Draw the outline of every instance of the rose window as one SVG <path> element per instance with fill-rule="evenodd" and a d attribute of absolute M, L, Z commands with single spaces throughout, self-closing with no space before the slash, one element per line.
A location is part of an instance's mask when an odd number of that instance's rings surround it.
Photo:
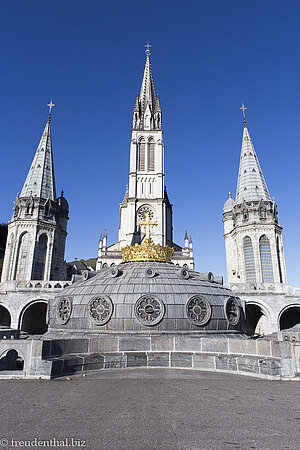
<path fill-rule="evenodd" d="M 236 299 L 235 298 L 231 298 L 227 301 L 226 306 L 226 315 L 228 320 L 230 324 L 234 326 L 237 325 L 240 319 L 240 308 L 238 303 Z"/>
<path fill-rule="evenodd" d="M 68 321 L 71 315 L 72 306 L 71 301 L 71 300 L 67 298 L 64 298 L 60 300 L 57 306 L 57 318 L 62 324 L 66 324 Z"/>
<path fill-rule="evenodd" d="M 109 321 L 112 315 L 113 311 L 113 306 L 112 302 L 108 296 L 106 296 L 102 295 L 102 296 L 94 298 L 90 301 L 88 306 L 89 316 L 92 321 L 99 325 L 103 325 Z"/>
<path fill-rule="evenodd" d="M 209 321 L 211 317 L 211 306 L 209 302 L 205 298 L 198 296 L 194 296 L 188 300 L 186 307 L 186 311 L 188 319 L 192 324 L 199 326 L 205 325 Z"/>
<path fill-rule="evenodd" d="M 156 297 L 149 295 L 144 295 L 138 299 L 135 305 L 135 314 L 138 320 L 143 324 L 149 326 L 155 325 L 159 323 L 162 319 L 165 311 L 165 307 L 162 301 Z"/>
<path fill-rule="evenodd" d="M 137 213 L 138 222 L 146 219 L 146 213 L 150 214 L 149 215 L 149 218 L 152 222 L 154 215 L 152 208 L 149 206 L 145 206 L 147 205 L 140 207 Z"/>

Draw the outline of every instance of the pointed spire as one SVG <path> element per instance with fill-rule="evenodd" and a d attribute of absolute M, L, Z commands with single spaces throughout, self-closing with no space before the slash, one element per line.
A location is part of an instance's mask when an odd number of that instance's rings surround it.
<path fill-rule="evenodd" d="M 161 129 L 161 110 L 159 98 L 156 96 L 152 73 L 152 70 L 150 60 L 150 46 L 149 42 L 146 46 L 146 60 L 144 70 L 142 83 L 139 96 L 137 95 L 133 112 L 133 128 L 138 129 Z"/>
<path fill-rule="evenodd" d="M 236 203 L 241 203 L 244 201 L 260 201 L 258 200 L 272 201 L 262 172 L 254 147 L 246 123 L 244 110 L 246 109 L 243 103 L 241 110 L 243 108 L 244 126 L 242 144 L 238 179 L 236 197 Z"/>
<path fill-rule="evenodd" d="M 185 241 L 189 239 L 188 238 L 187 230 L 185 230 L 185 234 L 184 239 Z"/>
<path fill-rule="evenodd" d="M 30 197 L 30 195 L 46 199 L 56 200 L 56 193 L 53 158 L 50 124 L 51 116 L 51 109 L 54 105 L 51 100 L 49 105 L 50 109 L 47 122 L 37 149 L 32 163 L 23 187 L 21 192 L 20 197 Z"/>
<path fill-rule="evenodd" d="M 140 100 L 142 108 L 142 112 L 144 112 L 146 108 L 146 107 L 149 103 L 151 110 L 151 112 L 153 112 L 155 107 L 156 102 L 156 98 L 154 84 L 152 74 L 152 70 L 150 61 L 150 57 L 151 56 L 147 55 L 145 65 L 142 83 L 140 93 Z"/>

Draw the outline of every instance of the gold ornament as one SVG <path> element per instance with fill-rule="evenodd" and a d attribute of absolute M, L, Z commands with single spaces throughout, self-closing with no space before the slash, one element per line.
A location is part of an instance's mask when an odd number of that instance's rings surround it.
<path fill-rule="evenodd" d="M 123 262 L 138 261 L 155 261 L 166 262 L 171 263 L 171 259 L 174 251 L 174 249 L 167 246 L 162 246 L 159 244 L 154 244 L 150 238 L 144 240 L 141 245 L 137 244 L 131 246 L 127 245 L 127 246 L 121 249 Z"/>

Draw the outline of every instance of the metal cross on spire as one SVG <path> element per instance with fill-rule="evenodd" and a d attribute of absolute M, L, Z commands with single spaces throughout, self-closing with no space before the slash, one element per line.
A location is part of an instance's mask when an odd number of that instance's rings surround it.
<path fill-rule="evenodd" d="M 149 40 L 146 45 L 143 47 L 147 47 L 146 48 L 145 52 L 146 56 L 150 56 L 151 54 L 151 50 L 149 49 L 153 46 L 151 44 L 150 46 Z"/>
<path fill-rule="evenodd" d="M 246 125 L 245 111 L 247 108 L 247 106 L 246 108 L 243 101 L 241 108 L 240 106 L 240 108 L 243 112 L 244 125 L 245 123 Z"/>
<path fill-rule="evenodd" d="M 52 102 L 52 98 L 49 104 L 46 105 L 49 106 L 49 115 L 50 117 L 51 113 L 52 108 L 56 105 Z"/>

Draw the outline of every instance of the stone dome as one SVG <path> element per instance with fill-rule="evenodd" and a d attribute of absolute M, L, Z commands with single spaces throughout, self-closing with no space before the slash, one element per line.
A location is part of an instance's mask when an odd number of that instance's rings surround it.
<path fill-rule="evenodd" d="M 130 262 L 102 269 L 98 272 L 85 272 L 82 277 L 57 295 L 51 302 L 49 312 L 49 330 L 57 330 L 89 332 L 152 332 L 223 332 L 244 331 L 244 305 L 231 290 L 215 281 L 211 273 L 203 274 L 171 264 L 160 262 Z"/>
<path fill-rule="evenodd" d="M 60 210 L 64 212 L 69 212 L 69 206 L 68 202 L 64 196 L 62 190 L 62 192 L 61 196 L 57 199 L 59 207 Z"/>
<path fill-rule="evenodd" d="M 235 201 L 233 199 L 232 200 L 231 193 L 229 197 L 227 200 L 224 205 L 223 210 L 223 212 L 227 212 L 232 210 L 232 209 L 235 205 Z"/>

